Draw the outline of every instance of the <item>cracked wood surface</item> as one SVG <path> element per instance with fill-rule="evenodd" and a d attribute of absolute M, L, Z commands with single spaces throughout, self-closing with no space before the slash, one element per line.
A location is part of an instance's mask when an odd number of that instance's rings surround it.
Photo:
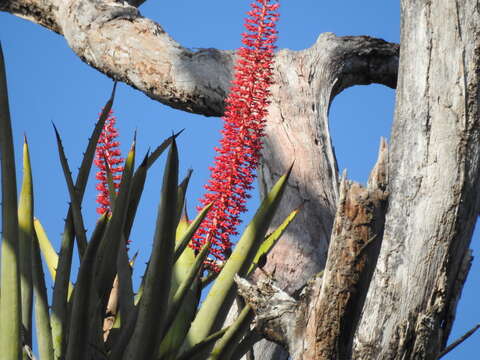
<path fill-rule="evenodd" d="M 343 178 L 340 187 L 340 193 L 338 207 L 331 237 L 326 266 L 323 275 L 323 284 L 314 311 L 315 333 L 307 334 L 310 339 L 309 346 L 305 346 L 304 356 L 298 359 L 336 360 L 350 358 L 354 332 L 358 323 L 381 246 L 388 194 L 385 190 L 388 180 L 385 173 L 388 162 L 388 150 L 385 140 L 382 138 L 378 160 L 370 177 L 369 186 L 364 187 L 355 182 L 349 181 Z"/>
<path fill-rule="evenodd" d="M 267 266 L 270 270 L 275 267 L 281 286 L 292 292 L 299 288 L 314 274 L 323 268 L 337 200 L 338 178 L 336 162 L 328 128 L 328 109 L 334 97 L 344 89 L 357 84 L 379 83 L 393 88 L 396 84 L 399 45 L 364 36 L 340 37 L 328 33 L 321 35 L 313 46 L 303 51 L 282 50 L 277 53 L 275 63 L 276 86 L 272 89 L 273 99 L 268 120 L 262 166 L 259 172 L 262 191 L 266 191 L 278 174 L 282 174 L 295 159 L 296 163 L 276 224 L 294 208 L 304 203 L 303 211 L 270 255 Z M 224 101 L 229 88 L 235 56 L 235 52 L 210 49 L 192 51 L 183 47 L 168 35 L 160 25 L 142 16 L 136 6 L 138 1 L 122 2 L 99 0 L 2 0 L 0 10 L 28 19 L 64 36 L 69 45 L 82 60 L 111 78 L 127 83 L 157 101 L 178 109 L 208 116 L 222 116 Z M 257 359 L 271 359 L 270 351 L 262 350 Z M 276 357 L 287 358 L 285 354 Z"/>
<path fill-rule="evenodd" d="M 474 0 L 441 2 L 402 0 L 402 54 L 400 86 L 392 140 L 392 155 L 389 167 L 391 196 L 383 246 L 356 337 L 353 357 L 360 359 L 432 358 L 445 343 L 454 317 L 454 311 L 470 262 L 468 247 L 479 206 L 478 188 L 480 131 L 478 110 L 479 26 L 478 6 Z M 273 89 L 260 177 L 264 193 L 295 159 L 297 163 L 277 219 L 281 219 L 292 209 L 303 203 L 303 211 L 269 257 L 266 271 L 275 270 L 281 286 L 291 294 L 324 266 L 338 198 L 338 178 L 336 162 L 328 128 L 328 109 L 334 97 L 346 87 L 358 84 L 378 83 L 394 87 L 397 81 L 398 45 L 366 37 L 337 37 L 329 33 L 321 35 L 313 46 L 302 51 L 281 50 L 275 58 L 275 75 L 277 82 Z M 208 116 L 220 116 L 223 112 L 223 102 L 228 90 L 235 58 L 234 52 L 205 49 L 193 52 L 183 47 L 170 37 L 159 24 L 141 16 L 137 8 L 141 0 L 126 2 L 98 0 L 1 0 L 0 10 L 28 19 L 64 36 L 69 45 L 81 59 L 108 76 L 131 85 L 153 99 L 175 108 Z M 256 359 L 272 359 L 271 353 L 265 352 Z"/>
<path fill-rule="evenodd" d="M 371 172 L 367 188 L 346 179 L 345 173 L 340 185 L 340 192 L 335 219 L 329 245 L 327 262 L 323 274 L 321 288 L 308 290 L 309 296 L 305 313 L 305 331 L 302 337 L 303 341 L 302 348 L 296 350 L 296 360 L 330 360 L 350 358 L 354 332 L 359 321 L 382 241 L 388 194 L 386 190 L 388 182 L 388 148 L 385 139 L 381 139 L 377 162 Z"/>
<path fill-rule="evenodd" d="M 236 279 L 240 293 L 248 304 L 254 309 L 256 315 L 255 328 L 269 339 L 285 347 L 293 360 L 332 360 L 349 358 L 354 334 L 361 312 L 381 245 L 387 196 L 386 188 L 387 184 L 388 149 L 386 141 L 382 138 L 378 158 L 369 180 L 369 184 L 366 188 L 343 177 L 340 186 L 339 200 L 329 247 L 327 263 L 325 269 L 308 282 L 296 298 L 290 296 L 275 284 L 276 278 L 262 277 L 255 285 L 241 278 Z"/>
<path fill-rule="evenodd" d="M 402 0 L 402 14 L 401 53 L 395 118 L 392 131 L 389 173 L 389 204 L 382 247 L 356 338 L 353 359 L 435 359 L 439 351 L 445 346 L 450 330 L 458 297 L 471 260 L 468 248 L 479 209 L 480 135 L 479 109 L 480 17 L 478 2 L 474 0 L 441 2 Z"/>
<path fill-rule="evenodd" d="M 298 52 L 283 50 L 277 54 L 275 66 L 275 83 L 272 89 L 272 98 L 264 141 L 263 160 L 259 169 L 260 190 L 263 196 L 272 187 L 279 175 L 285 172 L 294 160 L 295 165 L 279 209 L 273 222 L 274 227 L 294 209 L 302 204 L 302 210 L 269 255 L 265 269 L 269 272 L 274 272 L 279 286 L 291 294 L 301 287 L 325 266 L 327 251 L 337 204 L 339 177 L 334 151 L 329 132 L 328 109 L 336 93 L 345 87 L 352 85 L 343 74 L 351 73 L 352 69 L 349 62 L 344 63 L 338 60 L 352 55 L 351 48 L 360 49 L 363 41 L 377 43 L 374 51 L 360 61 L 365 62 L 364 70 L 370 68 L 368 58 L 389 57 L 384 51 L 385 43 L 369 38 L 339 38 L 332 34 L 328 33 L 321 35 L 311 48 Z M 287 355 L 276 348 L 276 354 L 271 357 L 262 348 L 257 359 L 286 359 Z M 367 51 L 358 56 L 367 55 Z"/>
<path fill-rule="evenodd" d="M 294 52 L 283 50 L 278 53 L 275 65 L 275 83 L 272 88 L 272 98 L 264 141 L 263 158 L 259 171 L 260 177 L 260 191 L 264 194 L 272 187 L 278 176 L 286 171 L 291 163 L 295 160 L 295 165 L 274 224 L 276 225 L 289 214 L 291 210 L 302 205 L 302 210 L 269 256 L 266 267 L 266 271 L 276 271 L 276 276 L 280 286 L 292 293 L 304 284 L 314 274 L 324 268 L 328 245 L 336 209 L 339 179 L 335 156 L 329 132 L 328 109 L 336 93 L 342 89 L 351 85 L 349 76 L 342 76 L 353 72 L 350 60 L 343 64 L 339 59 L 348 57 L 367 56 L 362 61 L 368 62 L 367 58 L 388 57 L 387 43 L 366 37 L 339 38 L 329 32 L 321 35 L 312 48 L 298 52 Z M 364 47 L 361 54 L 352 55 L 352 49 L 360 50 L 365 43 L 376 44 L 375 48 L 367 51 Z M 365 71 L 363 81 L 367 81 L 367 75 Z M 364 70 L 371 67 L 365 63 Z M 368 81 L 374 81 L 370 76 Z"/>

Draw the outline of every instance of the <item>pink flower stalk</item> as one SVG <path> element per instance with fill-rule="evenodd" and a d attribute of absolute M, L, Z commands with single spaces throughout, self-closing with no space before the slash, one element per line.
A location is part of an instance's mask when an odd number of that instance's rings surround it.
<path fill-rule="evenodd" d="M 97 208 L 97 213 L 102 214 L 110 210 L 110 201 L 107 174 L 105 160 L 108 165 L 108 167 L 112 176 L 115 188 L 119 188 L 119 183 L 124 166 L 119 165 L 125 160 L 121 157 L 121 153 L 119 148 L 119 142 L 115 140 L 119 134 L 115 127 L 116 117 L 111 115 L 114 113 L 110 111 L 109 115 L 105 122 L 105 124 L 99 139 L 96 150 L 96 155 L 94 161 L 99 170 L 96 174 L 96 178 L 99 182 L 96 187 L 99 192 L 96 200 L 99 205 Z"/>
<path fill-rule="evenodd" d="M 211 255 L 218 260 L 225 260 L 225 251 L 231 248 L 230 235 L 237 235 L 236 227 L 240 224 L 239 214 L 246 211 L 246 199 L 250 197 L 248 193 L 256 176 L 255 171 L 258 164 L 268 107 L 269 88 L 272 83 L 272 66 L 277 32 L 275 26 L 279 15 L 277 11 L 279 5 L 277 1 L 267 0 L 257 0 L 252 3 L 245 24 L 246 31 L 241 35 L 244 46 L 239 49 L 237 54 L 239 58 L 235 70 L 235 75 L 230 92 L 226 100 L 226 108 L 223 118 L 224 124 L 220 146 L 215 148 L 217 155 L 211 171 L 211 178 L 205 187 L 208 191 L 200 201 L 203 206 L 212 203 L 214 204 L 194 237 L 192 247 L 197 250 L 210 238 L 212 242 Z"/>

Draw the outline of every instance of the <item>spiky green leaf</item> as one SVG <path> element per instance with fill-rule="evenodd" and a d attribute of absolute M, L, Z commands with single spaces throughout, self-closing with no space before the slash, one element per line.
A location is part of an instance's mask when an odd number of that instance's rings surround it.
<path fill-rule="evenodd" d="M 102 319 L 95 319 L 96 308 L 99 301 L 94 284 L 94 264 L 97 251 L 103 236 L 107 222 L 107 215 L 104 215 L 98 222 L 87 248 L 81 263 L 72 301 L 72 308 L 68 342 L 68 346 L 66 352 L 66 359 L 73 360 L 80 360 L 92 357 L 91 336 L 90 331 L 100 325 Z"/>
<path fill-rule="evenodd" d="M 204 360 L 208 355 L 210 350 L 217 340 L 221 338 L 228 330 L 230 326 L 228 326 L 210 335 L 204 340 L 200 342 L 188 350 L 184 352 L 177 358 L 174 360 Z"/>
<path fill-rule="evenodd" d="M 144 186 L 146 179 L 148 167 L 147 168 L 148 152 L 144 159 L 138 168 L 135 172 L 133 176 L 131 187 L 129 204 L 125 222 L 125 227 L 124 232 L 126 239 L 130 239 L 129 238 L 134 221 L 141 196 L 143 192 Z"/>
<path fill-rule="evenodd" d="M 300 210 L 296 209 L 289 214 L 284 220 L 271 234 L 267 235 L 265 239 L 262 243 L 254 258 L 252 263 L 248 271 L 247 276 L 255 270 L 262 258 L 266 257 L 273 248 L 285 231 L 291 222 L 293 221 Z"/>
<path fill-rule="evenodd" d="M 165 140 L 148 156 L 147 163 L 147 168 L 150 168 L 162 154 L 171 144 L 173 140 L 175 140 L 184 130 L 183 128 L 182 130 L 171 136 Z"/>
<path fill-rule="evenodd" d="M 235 288 L 234 277 L 236 273 L 240 276 L 245 276 L 257 251 L 263 240 L 280 201 L 287 183 L 291 171 L 291 167 L 288 172 L 280 178 L 269 193 L 262 202 L 254 217 L 245 230 L 233 252 L 221 271 L 201 307 L 189 331 L 184 347 L 186 349 L 190 348 L 204 339 L 211 333 L 218 329 L 224 321 L 235 296 Z"/>
<path fill-rule="evenodd" d="M 38 347 L 38 351 L 41 359 L 52 359 L 54 356 L 51 327 L 50 320 L 48 302 L 46 287 L 38 240 L 34 234 L 34 240 L 32 246 L 32 274 L 34 294 L 35 299 L 34 301 L 35 311 L 36 331 Z"/>
<path fill-rule="evenodd" d="M 77 239 L 78 243 L 78 247 L 81 258 L 86 250 L 87 244 L 87 240 L 85 232 L 83 217 L 81 213 L 81 209 L 80 204 L 73 180 L 71 176 L 71 172 L 69 166 L 68 161 L 65 154 L 62 142 L 59 132 L 55 125 L 53 124 L 55 134 L 56 138 L 58 151 L 61 164 L 67 186 L 70 197 L 70 207 L 72 211 L 75 235 Z"/>
<path fill-rule="evenodd" d="M 180 308 L 177 312 L 175 319 L 162 341 L 160 347 L 158 357 L 163 360 L 175 360 L 178 352 L 184 340 L 186 334 L 195 315 L 200 299 L 200 285 L 197 277 L 188 289 L 186 296 Z M 175 263 L 174 266 L 172 280 L 172 288 L 170 293 L 172 298 L 179 288 L 185 281 L 188 276 L 190 271 L 196 262 L 196 258 L 193 250 L 187 246 Z M 177 227 L 176 242 L 180 241 L 183 234 L 188 226 L 188 221 L 187 216 L 185 213 L 180 223 Z"/>
<path fill-rule="evenodd" d="M 127 239 L 129 238 L 138 206 L 143 190 L 148 169 L 152 166 L 168 147 L 171 143 L 173 138 L 174 140 L 184 131 L 182 130 L 162 142 L 151 154 L 147 153 L 142 163 L 136 171 L 133 177 L 131 191 L 130 203 L 127 215 L 125 229 L 125 235 Z"/>
<path fill-rule="evenodd" d="M 188 270 L 184 279 L 180 284 L 173 297 L 169 305 L 167 315 L 165 330 L 169 328 L 178 314 L 180 308 L 183 304 L 187 294 L 194 284 L 194 280 L 198 281 L 198 277 L 199 273 L 208 254 L 210 250 L 211 243 L 209 242 L 205 244 L 200 252 L 196 257 L 194 262 Z"/>
<path fill-rule="evenodd" d="M 194 235 L 203 220 L 212 206 L 212 204 L 209 204 L 203 208 L 196 217 L 190 224 L 184 219 L 180 219 L 179 228 L 186 229 L 181 232 L 180 239 L 176 242 L 174 258 L 174 262 L 178 259 L 185 249 L 191 240 L 193 235 Z"/>
<path fill-rule="evenodd" d="M 2 352 L 2 358 L 6 360 L 19 360 L 22 354 L 20 333 L 21 329 L 21 305 L 19 268 L 18 257 L 19 253 L 18 244 L 18 229 L 17 198 L 16 175 L 14 157 L 14 151 L 9 109 L 6 74 L 3 52 L 0 44 L 0 153 L 2 181 L 2 235 L 0 281 L 0 348 Z"/>
<path fill-rule="evenodd" d="M 168 305 L 172 273 L 175 238 L 178 173 L 178 155 L 175 141 L 173 138 L 168 156 L 161 194 L 161 200 L 157 218 L 157 222 L 154 239 L 153 249 L 145 277 L 145 283 L 142 297 L 139 304 L 139 310 L 134 332 L 126 350 L 125 359 L 142 359 L 150 357 L 158 347 L 161 340 L 160 336 L 165 325 L 166 311 L 158 311 L 158 309 L 166 309 Z"/>
<path fill-rule="evenodd" d="M 180 220 L 184 209 L 185 204 L 185 200 L 188 186 L 193 170 L 189 169 L 187 174 L 186 176 L 179 185 L 178 187 L 177 204 L 177 224 Z"/>
<path fill-rule="evenodd" d="M 239 342 L 248 330 L 251 322 L 254 317 L 254 313 L 250 305 L 246 305 L 242 310 L 236 320 L 232 323 L 227 331 L 221 339 L 217 341 L 208 359 L 209 360 L 229 360 L 235 349 L 235 345 L 239 343 Z"/>
<path fill-rule="evenodd" d="M 65 350 L 65 335 L 67 327 L 67 314 L 68 310 L 67 305 L 68 293 L 70 288 L 69 283 L 73 251 L 74 239 L 74 225 L 72 208 L 69 207 L 65 223 L 64 231 L 62 236 L 60 253 L 58 263 L 58 275 L 55 280 L 53 294 L 51 320 L 53 339 L 55 354 L 55 360 L 63 359 Z M 76 181 L 75 186 L 78 203 L 81 204 L 85 190 L 89 174 L 95 153 L 97 143 L 113 103 L 116 85 L 115 84 L 111 96 L 104 108 L 91 136 L 80 167 Z M 79 248 L 83 246 L 79 244 Z"/>
<path fill-rule="evenodd" d="M 58 256 L 53 247 L 39 219 L 34 218 L 34 224 L 35 236 L 37 237 L 39 244 L 41 252 L 45 261 L 53 282 L 55 281 L 56 273 L 56 269 L 58 265 Z M 67 295 L 68 299 L 69 299 L 73 290 L 73 286 L 69 281 L 69 286 Z"/>
<path fill-rule="evenodd" d="M 22 315 L 23 335 L 23 342 L 31 348 L 32 346 L 32 294 L 33 290 L 32 281 L 32 247 L 34 231 L 33 224 L 33 192 L 32 175 L 28 145 L 26 137 L 25 137 L 23 149 L 23 175 L 22 186 L 19 201 L 18 215 L 19 227 L 19 252 L 20 256 L 19 260 L 21 280 L 21 298 L 22 306 L 21 311 Z M 23 355 L 24 360 L 28 359 L 28 355 L 24 350 Z"/>
<path fill-rule="evenodd" d="M 132 267 L 129 260 L 126 246 L 120 246 L 117 261 L 117 270 L 119 285 L 119 299 L 120 312 L 123 319 L 128 319 L 132 313 L 134 309 L 134 297 L 132 281 Z M 122 242 L 126 242 L 124 237 L 124 241 Z"/>
<path fill-rule="evenodd" d="M 96 258 L 95 267 L 97 290 L 102 303 L 105 307 L 112 287 L 113 281 L 117 272 L 117 256 L 119 246 L 125 246 L 123 234 L 123 230 L 125 225 L 125 220 L 129 201 L 131 182 L 133 173 L 135 153 L 135 142 L 131 148 L 127 157 L 125 164 L 121 182 L 116 200 L 116 206 L 112 214 L 105 231 L 105 239 L 101 244 Z"/>

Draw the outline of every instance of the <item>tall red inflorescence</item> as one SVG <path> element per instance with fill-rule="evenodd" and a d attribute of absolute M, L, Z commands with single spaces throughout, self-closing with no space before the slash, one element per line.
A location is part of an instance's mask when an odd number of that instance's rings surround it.
<path fill-rule="evenodd" d="M 277 11 L 279 6 L 278 1 L 266 0 L 257 0 L 252 3 L 245 22 L 246 31 L 242 35 L 243 46 L 237 52 L 238 60 L 231 89 L 226 101 L 225 112 L 223 118 L 224 124 L 220 146 L 215 149 L 217 153 L 209 182 L 205 187 L 208 191 L 200 201 L 203 206 L 213 203 L 211 210 L 195 235 L 192 244 L 193 249 L 199 249 L 209 238 L 212 242 L 211 255 L 218 260 L 224 260 L 226 251 L 231 248 L 230 235 L 237 235 L 236 228 L 240 222 L 239 215 L 246 210 L 245 204 L 255 178 L 255 171 L 258 164 L 268 107 L 269 88 L 272 83 L 272 68 L 277 30 L 275 28 L 279 15 Z"/>
<path fill-rule="evenodd" d="M 96 200 L 99 205 L 97 208 L 97 213 L 102 214 L 110 210 L 110 202 L 108 182 L 105 161 L 107 162 L 109 170 L 110 170 L 115 188 L 118 188 L 124 167 L 120 164 L 125 160 L 121 157 L 121 153 L 119 147 L 119 143 L 116 139 L 119 135 L 117 130 L 115 127 L 116 119 L 111 110 L 105 124 L 99 139 L 96 150 L 96 155 L 94 161 L 99 170 L 96 174 L 96 179 L 99 181 L 96 188 L 99 192 Z"/>

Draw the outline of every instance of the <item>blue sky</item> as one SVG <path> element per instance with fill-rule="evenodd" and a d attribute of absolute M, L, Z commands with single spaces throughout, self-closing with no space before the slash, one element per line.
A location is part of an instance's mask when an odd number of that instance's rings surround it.
<path fill-rule="evenodd" d="M 4 13 L 0 13 L 0 38 L 6 58 L 12 118 L 17 149 L 17 164 L 20 164 L 21 141 L 23 133 L 27 134 L 31 148 L 35 185 L 35 215 L 41 220 L 53 242 L 58 244 L 67 207 L 68 195 L 59 163 L 51 123 L 56 123 L 62 136 L 71 168 L 76 169 L 98 113 L 110 94 L 112 81 L 80 61 L 69 48 L 62 37 L 31 23 Z M 114 107 L 123 152 L 127 151 L 135 130 L 138 130 L 138 154 L 143 155 L 149 147 L 154 147 L 173 132 L 186 128 L 179 140 L 182 175 L 191 167 L 194 171 L 188 196 L 191 213 L 203 191 L 202 186 L 208 178 L 208 169 L 214 156 L 213 148 L 219 140 L 220 119 L 200 116 L 174 110 L 155 102 L 124 84 L 119 85 Z M 382 0 L 358 1 L 337 1 L 298 0 L 281 2 L 279 48 L 301 49 L 311 46 L 320 33 L 328 31 L 340 35 L 370 35 L 390 41 L 399 42 L 399 2 Z M 331 131 L 340 169 L 347 168 L 350 178 L 364 182 L 375 160 L 380 136 L 389 137 L 394 105 L 394 91 L 383 86 L 371 85 L 351 88 L 339 95 L 333 103 L 330 112 Z M 182 45 L 192 48 L 208 48 L 233 49 L 239 47 L 244 13 L 248 8 L 248 1 L 231 1 L 219 0 L 197 1 L 179 0 L 175 1 L 147 2 L 141 9 L 142 14 L 158 22 Z M 143 262 L 149 253 L 159 195 L 162 167 L 160 163 L 152 169 L 145 191 L 147 195 L 141 204 L 140 217 L 132 235 L 132 250 L 139 250 Z M 457 338 L 480 321 L 480 311 L 476 305 L 478 296 L 479 266 L 475 260 L 460 303 L 457 320 L 451 338 Z M 476 334 L 444 359 L 473 359 L 478 351 L 480 335 Z M 94 181 L 89 184 L 83 206 L 87 226 L 91 228 L 96 220 Z M 479 234 L 475 233 L 472 245 L 475 254 L 479 248 Z M 255 208 L 258 198 L 254 195 L 251 207 Z"/>

